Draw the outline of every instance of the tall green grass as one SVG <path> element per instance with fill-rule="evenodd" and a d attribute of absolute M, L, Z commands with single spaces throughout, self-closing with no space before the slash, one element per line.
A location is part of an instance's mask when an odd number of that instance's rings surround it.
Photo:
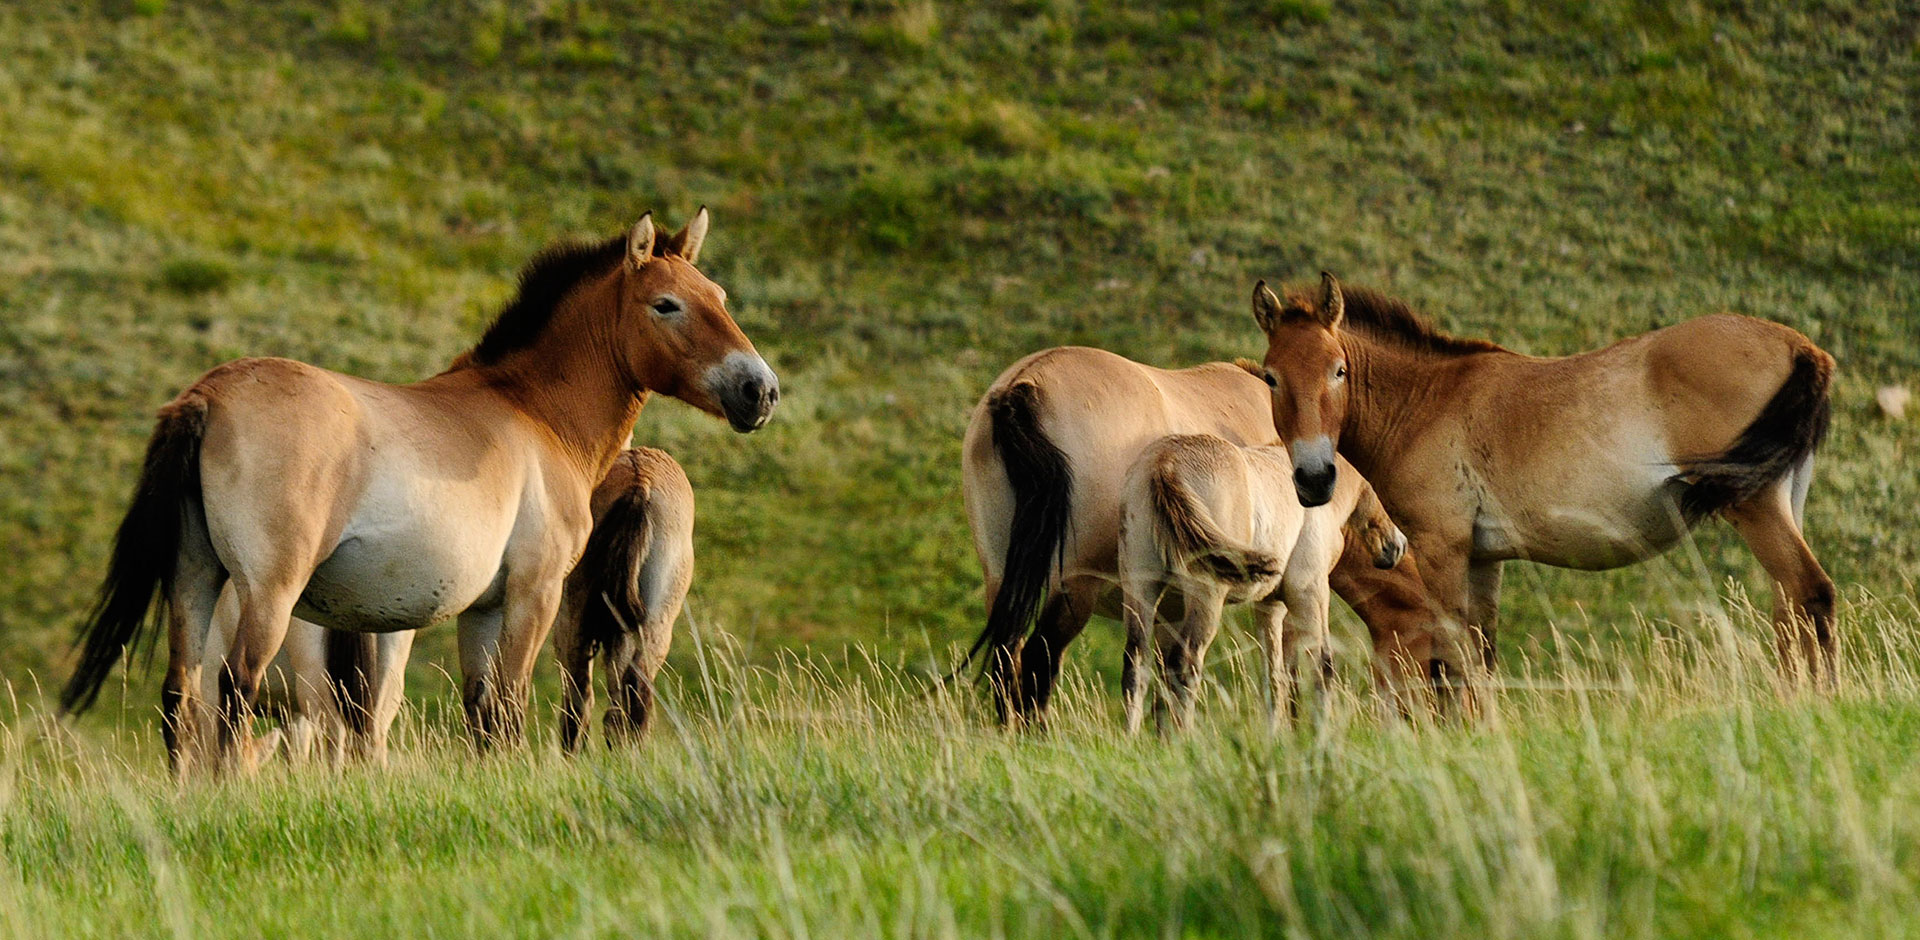
<path fill-rule="evenodd" d="M 391 769 L 333 772 L 272 766 L 257 778 L 176 786 L 164 777 L 145 728 L 76 737 L 23 710 L 0 733 L 0 910 L 18 936 L 1025 936 L 1725 937 L 1910 935 L 1920 882 L 1920 785 L 1912 743 L 1920 733 L 1920 656 L 1913 603 L 1854 597 L 1844 612 L 1856 629 L 1838 692 L 1824 697 L 1779 691 L 1763 616 L 1740 606 L 1685 624 L 1649 625 L 1631 655 L 1597 667 L 1573 657 L 1518 669 L 1491 695 L 1489 713 L 1470 727 L 1386 721 L 1368 689 L 1338 684 L 1321 716 L 1270 736 L 1247 637 L 1228 633 L 1195 731 L 1175 738 L 1123 737 L 1108 690 L 1071 676 L 1046 733 L 1007 734 L 988 727 L 973 695 L 936 693 L 893 667 L 856 657 L 754 665 L 733 636 L 700 633 L 691 670 L 665 684 L 663 718 L 642 750 L 561 758 L 546 733 L 529 752 L 475 758 L 464 744 L 446 688 L 415 691 L 429 705 L 404 717 Z"/>

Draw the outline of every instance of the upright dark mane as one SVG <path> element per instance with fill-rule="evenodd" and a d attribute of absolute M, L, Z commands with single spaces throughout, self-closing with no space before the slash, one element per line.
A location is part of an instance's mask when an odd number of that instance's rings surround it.
<path fill-rule="evenodd" d="M 1348 329 L 1366 334 L 1371 338 L 1416 351 L 1445 355 L 1459 355 L 1490 351 L 1503 351 L 1503 347 L 1487 340 L 1456 337 L 1442 332 L 1403 301 L 1364 287 L 1341 285 L 1345 314 L 1343 324 Z M 1318 307 L 1318 290 L 1290 292 L 1286 302 L 1288 307 L 1311 311 Z"/>
<path fill-rule="evenodd" d="M 627 242 L 626 235 L 619 235 L 597 243 L 563 242 L 544 249 L 524 267 L 520 275 L 518 293 L 488 328 L 470 355 L 473 364 L 490 365 L 508 353 L 528 346 L 539 336 L 566 295 L 583 280 L 604 274 L 625 257 Z"/>

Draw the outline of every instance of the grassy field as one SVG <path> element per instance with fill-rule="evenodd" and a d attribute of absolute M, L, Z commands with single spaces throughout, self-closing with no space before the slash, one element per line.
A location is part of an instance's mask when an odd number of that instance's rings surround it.
<path fill-rule="evenodd" d="M 14 691 L 0 786 L 0 927 L 23 935 L 367 931 L 383 919 L 417 932 L 1079 934 L 1691 935 L 1906 933 L 1915 895 L 1916 570 L 1920 570 L 1920 425 L 1881 417 L 1872 390 L 1920 378 L 1920 18 L 1905 4 L 1189 2 L 1156 7 L 1091 2 L 738 4 L 109 1 L 0 6 L 0 546 L 0 672 Z M 1568 353 L 1703 312 L 1732 309 L 1795 325 L 1840 359 L 1835 421 L 1809 504 L 1809 539 L 1841 586 L 1853 678 L 1833 699 L 1778 699 L 1766 684 L 1756 566 L 1722 525 L 1656 563 L 1600 575 L 1511 566 L 1504 609 L 1510 689 L 1488 728 L 1390 732 L 1353 707 L 1299 740 L 1263 741 L 1228 665 L 1212 726 L 1185 742 L 1115 742 L 1110 711 L 1117 629 L 1091 629 L 1060 730 L 1043 740 L 1010 740 L 980 728 L 971 702 L 920 702 L 912 689 L 979 625 L 978 573 L 958 500 L 958 439 L 970 405 L 999 369 L 1032 349 L 1076 341 L 1171 365 L 1259 352 L 1245 297 L 1254 278 L 1302 279 L 1323 268 L 1406 297 L 1452 330 L 1538 354 Z M 685 464 L 701 504 L 691 616 L 720 647 L 714 679 L 683 636 L 672 661 L 678 720 L 645 754 L 566 763 L 546 752 L 474 763 L 463 755 L 446 708 L 451 629 L 424 636 L 413 678 L 420 704 L 393 774 L 286 775 L 177 793 L 162 780 L 151 714 L 155 676 L 139 670 L 75 731 L 48 736 L 38 690 L 65 678 L 67 639 L 94 592 L 156 408 L 207 368 L 238 355 L 278 354 L 396 382 L 433 373 L 475 340 L 527 257 L 553 239 L 614 233 L 649 207 L 674 226 L 704 203 L 716 218 L 702 261 L 784 383 L 775 424 L 746 437 L 669 400 L 649 406 L 635 433 Z"/>

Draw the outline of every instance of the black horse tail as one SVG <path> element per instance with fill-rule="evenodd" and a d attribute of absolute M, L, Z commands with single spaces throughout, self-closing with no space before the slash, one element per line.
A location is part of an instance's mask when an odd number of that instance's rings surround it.
<path fill-rule="evenodd" d="M 1831 417 L 1830 388 L 1834 366 L 1833 357 L 1809 343 L 1796 350 L 1790 375 L 1729 449 L 1718 455 L 1683 462 L 1683 478 L 1693 481 L 1679 496 L 1680 509 L 1687 521 L 1696 521 L 1748 500 L 1789 473 L 1816 450 L 1824 439 Z"/>
<path fill-rule="evenodd" d="M 59 697 L 63 714 L 81 714 L 94 703 L 101 688 L 126 649 L 142 643 L 156 591 L 164 595 L 171 592 L 189 512 L 197 510 L 201 502 L 200 453 L 207 422 L 207 401 L 191 390 L 163 409 L 147 448 L 142 472 L 131 504 L 118 529 L 107 575 L 98 599 L 76 636 L 76 645 L 83 648 L 78 666 Z"/>
<path fill-rule="evenodd" d="M 585 579 L 586 592 L 581 607 L 580 632 L 590 656 L 617 643 L 624 632 L 639 630 L 646 619 L 645 605 L 638 589 L 638 575 L 647 558 L 651 536 L 651 521 L 647 512 L 651 489 L 643 482 L 622 492 L 596 521 L 575 571 Z"/>
<path fill-rule="evenodd" d="M 373 674 L 375 670 L 378 638 L 374 634 L 326 629 L 324 636 L 324 665 L 335 703 L 348 731 L 355 736 L 364 736 L 370 731 L 373 717 Z"/>
<path fill-rule="evenodd" d="M 1013 672 L 1019 647 L 1030 630 L 1065 549 L 1073 475 L 1065 454 L 1045 435 L 1038 418 L 1039 390 L 1030 382 L 1017 382 L 991 395 L 986 404 L 993 442 L 1014 493 L 1014 503 L 1001 582 L 992 603 L 985 627 L 966 655 L 968 663 L 985 651 L 982 675 L 998 686 L 1003 697 L 1012 693 Z"/>

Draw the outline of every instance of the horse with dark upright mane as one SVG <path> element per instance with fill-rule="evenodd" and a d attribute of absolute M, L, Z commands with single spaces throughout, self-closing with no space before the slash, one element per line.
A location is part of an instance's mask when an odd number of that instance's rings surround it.
<path fill-rule="evenodd" d="M 1487 341 L 1446 336 L 1401 302 L 1367 290 L 1345 288 L 1325 273 L 1318 288 L 1278 297 L 1262 283 L 1255 288 L 1255 319 L 1269 340 L 1261 371 L 1270 389 L 1274 427 L 1293 455 L 1296 495 L 1305 506 L 1324 502 L 1335 478 L 1335 450 L 1369 480 L 1408 537 L 1434 598 L 1482 632 L 1487 665 L 1493 660 L 1502 562 L 1521 559 L 1580 569 L 1612 568 L 1647 558 L 1676 545 L 1699 521 L 1718 514 L 1733 524 L 1775 584 L 1774 622 L 1781 668 L 1790 681 L 1832 682 L 1834 662 L 1834 587 L 1801 535 L 1814 454 L 1828 426 L 1833 359 L 1802 334 L 1778 323 L 1728 314 L 1700 317 L 1577 355 L 1545 358 L 1519 354 Z"/>
<path fill-rule="evenodd" d="M 412 385 L 387 385 L 284 359 L 244 359 L 214 368 L 162 409 L 132 505 L 121 525 L 100 602 L 82 629 L 82 659 L 61 698 L 64 711 L 89 707 L 123 650 L 140 635 L 157 590 L 168 607 L 169 664 L 162 693 L 163 732 L 177 772 L 205 760 L 224 766 L 243 750 L 258 684 L 294 616 L 350 634 L 414 630 L 457 616 L 468 727 L 481 745 L 522 740 L 528 678 L 591 526 L 589 495 L 625 446 L 643 402 L 654 392 L 677 397 L 748 432 L 766 423 L 779 396 L 775 376 L 725 310 L 725 292 L 694 267 L 709 224 L 704 208 L 683 231 L 658 239 L 649 214 L 622 237 L 547 250 L 523 272 L 520 293 L 474 347 L 445 372 Z M 207 662 L 218 663 L 218 677 L 202 676 Z"/>

